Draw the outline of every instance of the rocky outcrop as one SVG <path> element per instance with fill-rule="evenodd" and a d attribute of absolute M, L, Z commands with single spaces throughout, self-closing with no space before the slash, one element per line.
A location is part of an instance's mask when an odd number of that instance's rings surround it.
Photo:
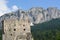
<path fill-rule="evenodd" d="M 26 17 L 30 18 L 28 20 L 33 23 L 36 24 L 40 23 L 51 20 L 56 18 L 60 18 L 60 10 L 55 7 L 50 7 L 46 9 L 44 9 L 41 7 L 35 7 L 31 8 L 31 9 L 26 11 L 21 9 L 18 10 L 14 12 L 8 13 L 0 17 L 0 27 L 3 27 L 1 26 L 2 24 L 1 25 L 2 21 L 3 20 L 11 18 L 17 18 L 18 20 L 22 18 L 23 18 L 23 20 L 28 18 Z"/>

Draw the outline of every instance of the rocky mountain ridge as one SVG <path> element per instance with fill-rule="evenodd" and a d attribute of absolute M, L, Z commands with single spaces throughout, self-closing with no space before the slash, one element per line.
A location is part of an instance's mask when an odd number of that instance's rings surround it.
<path fill-rule="evenodd" d="M 4 15 L 0 17 L 0 27 L 2 27 L 2 20 L 8 19 L 11 18 L 17 18 L 18 20 L 22 18 L 24 19 L 22 20 L 27 19 L 28 16 L 28 20 L 32 23 L 36 24 L 40 23 L 54 19 L 59 18 L 60 18 L 60 10 L 55 7 L 50 7 L 46 9 L 44 9 L 41 7 L 34 7 L 32 8 L 31 9 L 27 11 L 20 9 L 14 12 L 9 13 L 5 14 Z"/>

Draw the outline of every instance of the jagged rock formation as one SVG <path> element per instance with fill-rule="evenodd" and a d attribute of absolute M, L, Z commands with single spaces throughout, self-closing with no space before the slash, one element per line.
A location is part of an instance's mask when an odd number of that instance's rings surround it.
<path fill-rule="evenodd" d="M 50 7 L 46 9 L 44 9 L 40 7 L 32 7 L 34 8 L 29 9 L 31 10 L 25 11 L 21 9 L 14 12 L 8 13 L 0 17 L 0 27 L 1 25 L 1 21 L 7 19 L 11 18 L 9 17 L 15 18 L 19 19 L 18 20 L 22 18 L 23 18 L 23 20 L 27 18 L 28 17 L 30 21 L 31 22 L 35 24 L 41 23 L 47 21 L 57 18 L 60 18 L 60 10 L 55 7 Z"/>

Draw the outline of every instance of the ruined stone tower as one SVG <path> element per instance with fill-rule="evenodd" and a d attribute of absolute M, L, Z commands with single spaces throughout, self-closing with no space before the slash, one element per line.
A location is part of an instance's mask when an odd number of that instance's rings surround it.
<path fill-rule="evenodd" d="M 2 34 L 3 38 L 1 39 L 6 40 L 32 40 L 32 37 L 30 27 L 30 22 L 27 20 L 19 19 L 21 20 L 19 20 L 15 18 L 9 18 L 11 19 L 7 19 L 3 21 L 3 36 Z"/>

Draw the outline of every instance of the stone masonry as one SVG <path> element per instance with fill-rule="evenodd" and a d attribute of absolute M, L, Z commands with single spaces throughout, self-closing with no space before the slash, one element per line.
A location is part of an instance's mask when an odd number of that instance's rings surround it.
<path fill-rule="evenodd" d="M 3 21 L 3 26 L 4 24 L 3 28 L 3 32 L 2 39 L 5 40 L 33 40 L 32 37 L 30 27 L 30 23 L 28 19 L 25 20 L 21 19 L 19 20 L 15 18 L 9 18 L 11 19 L 7 19 Z"/>

